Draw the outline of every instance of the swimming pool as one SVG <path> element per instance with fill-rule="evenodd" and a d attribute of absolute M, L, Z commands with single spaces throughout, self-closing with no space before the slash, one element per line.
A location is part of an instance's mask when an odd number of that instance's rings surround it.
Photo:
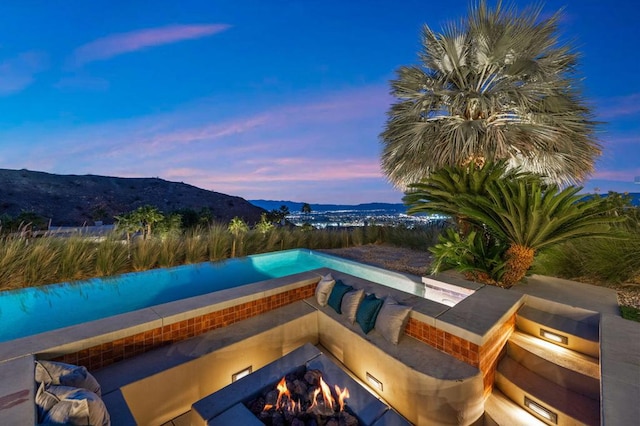
<path fill-rule="evenodd" d="M 242 285 L 326 267 L 450 305 L 447 301 L 443 301 L 431 296 L 432 290 L 425 291 L 425 285 L 418 281 L 414 281 L 405 275 L 343 259 L 310 250 L 296 249 L 238 258 L 216 263 L 205 263 L 153 270 L 73 283 L 64 283 L 0 293 L 0 342 L 10 340 L 169 302 Z"/>

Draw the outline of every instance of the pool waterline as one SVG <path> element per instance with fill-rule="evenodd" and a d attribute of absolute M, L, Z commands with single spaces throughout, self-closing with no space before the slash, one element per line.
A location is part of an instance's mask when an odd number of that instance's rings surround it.
<path fill-rule="evenodd" d="M 439 291 L 426 286 L 414 277 L 305 249 L 294 249 L 225 260 L 221 262 L 210 262 L 125 274 L 119 276 L 9 291 L 0 293 L 0 320 L 3 324 L 0 334 L 0 342 L 11 340 L 161 304 L 266 280 L 326 267 L 429 299 L 450 306 L 455 305 L 461 298 L 452 297 L 451 291 Z"/>

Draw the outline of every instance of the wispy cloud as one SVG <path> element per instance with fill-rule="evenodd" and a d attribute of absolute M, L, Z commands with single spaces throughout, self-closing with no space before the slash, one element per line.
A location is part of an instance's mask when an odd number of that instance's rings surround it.
<path fill-rule="evenodd" d="M 4 96 L 19 92 L 29 86 L 34 80 L 35 75 L 44 70 L 48 67 L 48 58 L 46 54 L 39 52 L 31 51 L 20 54 L 16 57 L 4 60 L 0 64 L 0 96 Z"/>
<path fill-rule="evenodd" d="M 8 138 L 30 141 L 28 153 L 22 157 L 7 151 L 4 167 L 25 168 L 24 158 L 40 158 L 49 172 L 76 174 L 87 173 L 127 177 L 158 176 L 165 179 L 184 182 L 203 188 L 240 196 L 250 199 L 267 197 L 304 198 L 309 202 L 341 201 L 335 195 L 343 192 L 346 201 L 398 201 L 402 195 L 388 184 L 380 168 L 378 134 L 390 101 L 386 87 L 381 85 L 347 89 L 337 92 L 313 96 L 304 96 L 276 106 L 246 110 L 243 104 L 234 110 L 234 105 L 223 105 L 216 99 L 202 100 L 172 112 L 56 131 L 31 129 L 32 134 L 16 139 L 10 134 L 0 131 L 0 138 Z M 377 192 L 373 195 L 365 187 L 375 191 L 386 190 L 386 199 Z M 359 184 L 359 189 L 349 189 L 355 182 Z M 0 166 L 4 153 L 0 152 Z"/>
<path fill-rule="evenodd" d="M 600 106 L 599 111 L 598 118 L 603 119 L 613 119 L 632 115 L 636 115 L 640 113 L 640 93 L 632 93 L 634 94 L 603 99 L 598 102 Z"/>
<path fill-rule="evenodd" d="M 174 25 L 158 28 L 154 28 L 110 35 L 96 40 L 79 47 L 74 51 L 72 62 L 77 66 L 94 61 L 105 60 L 119 55 L 136 51 L 150 47 L 174 43 L 186 40 L 201 38 L 222 32 L 226 30 L 231 26 L 224 24 L 205 24 L 201 25 Z"/>
<path fill-rule="evenodd" d="M 629 183 L 633 182 L 635 177 L 640 175 L 640 167 L 636 168 L 621 170 L 600 170 L 593 174 L 592 179 L 607 180 L 614 181 L 629 182 Z"/>

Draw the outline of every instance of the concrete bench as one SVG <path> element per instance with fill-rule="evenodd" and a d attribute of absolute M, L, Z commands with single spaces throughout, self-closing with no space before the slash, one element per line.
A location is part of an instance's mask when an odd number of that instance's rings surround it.
<path fill-rule="evenodd" d="M 379 394 L 413 423 L 469 424 L 481 417 L 483 410 L 483 394 L 482 375 L 478 369 L 406 335 L 395 345 L 387 341 L 375 329 L 365 335 L 357 324 L 353 325 L 329 307 L 319 307 L 312 297 L 172 345 L 152 351 L 93 372 L 103 387 L 104 398 L 115 424 L 161 424 L 188 411 L 192 403 L 231 383 L 231 374 L 251 365 L 254 371 L 306 343 L 320 344 L 366 384 L 368 372 L 383 384 Z M 399 300 L 410 301 L 416 297 L 375 283 L 332 271 L 336 277 L 357 288 L 364 288 L 381 296 L 391 294 Z"/>

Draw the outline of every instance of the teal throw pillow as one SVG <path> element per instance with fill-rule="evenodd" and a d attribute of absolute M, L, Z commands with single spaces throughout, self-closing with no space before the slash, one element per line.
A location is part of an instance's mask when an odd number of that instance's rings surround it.
<path fill-rule="evenodd" d="M 345 285 L 342 281 L 338 280 L 334 286 L 329 297 L 328 301 L 328 305 L 332 307 L 338 314 L 342 314 L 341 307 L 341 303 L 344 295 L 353 289 L 353 287 L 349 285 Z"/>
<path fill-rule="evenodd" d="M 374 328 L 378 314 L 384 302 L 383 300 L 376 297 L 375 294 L 368 294 L 361 302 L 356 313 L 356 321 L 360 326 L 364 333 L 366 334 Z"/>

